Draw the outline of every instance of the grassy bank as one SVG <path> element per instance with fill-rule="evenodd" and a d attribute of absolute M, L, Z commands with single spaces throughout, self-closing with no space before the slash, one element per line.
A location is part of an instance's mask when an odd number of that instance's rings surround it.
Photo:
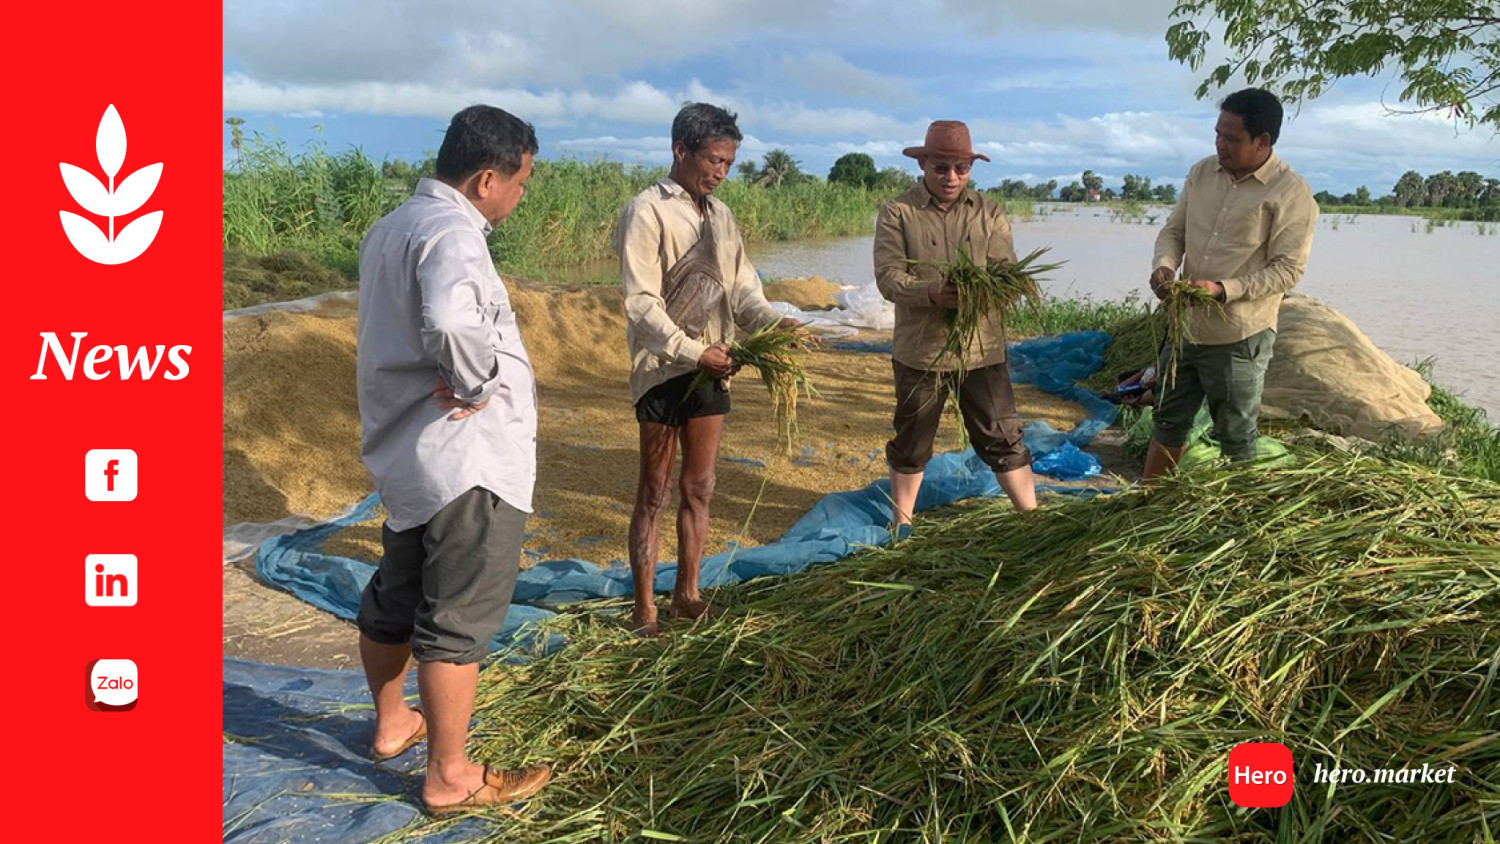
<path fill-rule="evenodd" d="M 1434 383 L 1431 376 L 1434 360 L 1430 358 L 1415 365 L 1415 369 L 1433 386 L 1427 404 L 1445 423 L 1444 431 L 1434 436 L 1420 439 L 1394 438 L 1381 444 L 1381 454 L 1390 459 L 1456 470 L 1500 484 L 1500 427 L 1492 423 L 1484 410 L 1466 404 L 1453 392 Z"/>
<path fill-rule="evenodd" d="M 224 249 L 235 263 L 253 263 L 264 256 L 295 252 L 336 270 L 346 283 L 355 276 L 358 241 L 374 222 L 410 196 L 421 169 L 373 161 L 357 149 L 333 155 L 318 146 L 297 154 L 280 144 L 251 141 L 223 178 Z M 513 215 L 491 235 L 490 249 L 501 271 L 545 279 L 551 270 L 578 266 L 614 257 L 612 238 L 619 211 L 636 193 L 665 176 L 667 170 L 603 161 L 538 160 L 525 197 Z M 732 179 L 715 193 L 732 208 L 745 239 L 755 242 L 871 233 L 878 206 L 890 196 L 876 191 L 820 182 L 805 182 L 765 189 Z M 226 292 L 225 309 L 294 297 L 289 293 L 242 287 Z"/>
<path fill-rule="evenodd" d="M 1318 206 L 1321 215 L 1359 215 L 1404 216 L 1418 217 L 1433 221 L 1491 221 L 1500 220 L 1500 209 L 1492 208 L 1405 207 L 1390 205 L 1337 205 L 1330 204 Z"/>

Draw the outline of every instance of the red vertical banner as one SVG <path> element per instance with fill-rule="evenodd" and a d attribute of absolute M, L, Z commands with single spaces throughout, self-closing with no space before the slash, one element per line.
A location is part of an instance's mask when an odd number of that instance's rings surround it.
<path fill-rule="evenodd" d="M 29 840 L 208 841 L 219 835 L 221 732 L 221 563 L 219 559 L 221 398 L 221 7 L 217 4 L 154 5 L 78 2 L 23 4 L 8 13 L 11 45 L 3 54 L 7 117 L 0 139 L 9 168 L 5 213 L 5 273 L 10 291 L 0 356 L 6 384 L 4 501 L 10 537 L 8 622 L 13 690 L 5 696 L 10 755 Z"/>

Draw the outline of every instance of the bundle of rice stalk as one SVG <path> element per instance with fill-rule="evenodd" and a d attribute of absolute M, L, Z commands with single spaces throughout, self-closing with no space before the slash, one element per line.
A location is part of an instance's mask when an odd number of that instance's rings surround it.
<path fill-rule="evenodd" d="M 961 248 L 957 261 L 941 265 L 942 281 L 955 285 L 958 295 L 958 307 L 945 315 L 948 327 L 944 343 L 932 365 L 933 370 L 955 370 L 960 376 L 970 368 L 969 353 L 971 348 L 978 347 L 980 355 L 985 354 L 980 329 L 984 322 L 997 314 L 1003 319 L 1025 300 L 1033 309 L 1039 309 L 1044 299 L 1040 284 L 1046 274 L 1060 268 L 1065 262 L 1045 264 L 1037 262 L 1049 249 L 1042 247 L 1016 261 L 998 260 L 982 266 L 974 262 L 966 250 Z"/>
<path fill-rule="evenodd" d="M 1410 842 L 1464 844 L 1495 840 L 1500 813 L 1500 486 L 1362 458 L 1328 455 L 1276 470 L 1244 465 L 1165 478 L 1153 488 L 1021 514 L 993 503 L 965 508 L 923 525 L 909 542 L 796 575 L 737 586 L 725 617 L 650 641 L 635 640 L 602 613 L 571 612 L 553 623 L 570 642 L 559 654 L 522 666 L 496 665 L 482 675 L 475 734 L 477 758 L 500 765 L 551 760 L 558 776 L 523 814 L 496 818 L 486 841 L 888 842 Z M 1295 755 L 1295 791 L 1282 810 L 1241 809 L 1227 797 L 1227 753 L 1245 741 L 1279 741 Z M 1455 770 L 1451 786 L 1403 780 L 1313 784 L 1317 767 L 1370 771 L 1421 769 L 1423 765 Z"/>
<path fill-rule="evenodd" d="M 1185 343 L 1192 342 L 1191 323 L 1195 308 L 1211 308 L 1222 315 L 1223 307 L 1212 294 L 1186 280 L 1171 280 L 1166 283 L 1166 292 L 1159 307 L 1165 316 L 1168 350 L 1168 363 L 1167 372 L 1163 374 L 1163 389 L 1170 389 L 1175 382 L 1178 363 Z"/>
<path fill-rule="evenodd" d="M 804 361 L 811 344 L 810 335 L 801 327 L 781 328 L 779 321 L 770 323 L 742 339 L 729 345 L 728 355 L 741 365 L 756 370 L 770 393 L 780 441 L 788 454 L 793 450 L 798 433 L 796 414 L 800 395 L 816 395 L 807 376 Z M 700 370 L 691 385 L 694 389 L 709 378 Z"/>

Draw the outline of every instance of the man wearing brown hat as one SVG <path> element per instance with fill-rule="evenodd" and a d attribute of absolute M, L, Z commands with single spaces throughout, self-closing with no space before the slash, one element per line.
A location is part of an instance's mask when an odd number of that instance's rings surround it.
<path fill-rule="evenodd" d="M 1002 318 L 997 314 L 984 321 L 966 357 L 973 367 L 963 372 L 937 369 L 933 366 L 947 334 L 946 314 L 957 307 L 957 288 L 943 282 L 937 264 L 955 261 L 963 249 L 977 263 L 1016 259 L 1010 226 L 998 202 L 967 187 L 974 159 L 990 160 L 973 150 L 968 127 L 960 121 L 936 121 L 930 125 L 923 146 L 904 149 L 903 154 L 917 159 L 923 176 L 915 186 L 881 208 L 874 245 L 875 280 L 883 296 L 895 304 L 893 364 L 896 391 L 895 434 L 886 446 L 897 536 L 907 533 L 926 464 L 931 459 L 936 433 L 950 390 L 957 391 L 959 408 L 971 443 L 1018 510 L 1035 509 L 1036 501 L 1030 454 L 1024 443 L 1006 362 L 1006 339 Z"/>

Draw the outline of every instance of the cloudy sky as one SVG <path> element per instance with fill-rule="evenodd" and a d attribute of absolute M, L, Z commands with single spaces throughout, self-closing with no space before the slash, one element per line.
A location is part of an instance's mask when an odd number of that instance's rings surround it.
<path fill-rule="evenodd" d="M 300 147 L 319 137 L 333 151 L 357 145 L 373 156 L 418 160 L 437 148 L 451 113 L 477 101 L 501 106 L 536 124 L 544 156 L 667 163 L 671 119 L 684 100 L 715 102 L 738 112 L 745 139 L 739 157 L 756 158 L 770 148 L 786 148 L 810 171 L 824 176 L 836 157 L 850 151 L 869 152 L 879 165 L 915 166 L 899 150 L 919 142 L 930 119 L 955 118 L 969 122 L 978 148 L 994 160 L 974 172 L 983 187 L 1007 178 L 1066 183 L 1091 168 L 1115 185 L 1125 172 L 1178 183 L 1192 162 L 1212 152 L 1215 105 L 1193 98 L 1200 76 L 1168 59 L 1163 37 L 1173 0 L 532 0 L 528 2 L 349 0 L 225 0 L 223 92 L 225 115 L 245 118 L 246 127 Z M 1500 142 L 1490 130 L 1464 131 L 1437 117 L 1391 116 L 1384 104 L 1398 105 L 1399 82 L 1389 78 L 1342 82 L 1321 99 L 1305 104 L 1284 128 L 1278 151 L 1317 188 L 1344 194 L 1362 183 L 1383 195 L 1404 171 L 1472 170 L 1500 176 Z"/>

